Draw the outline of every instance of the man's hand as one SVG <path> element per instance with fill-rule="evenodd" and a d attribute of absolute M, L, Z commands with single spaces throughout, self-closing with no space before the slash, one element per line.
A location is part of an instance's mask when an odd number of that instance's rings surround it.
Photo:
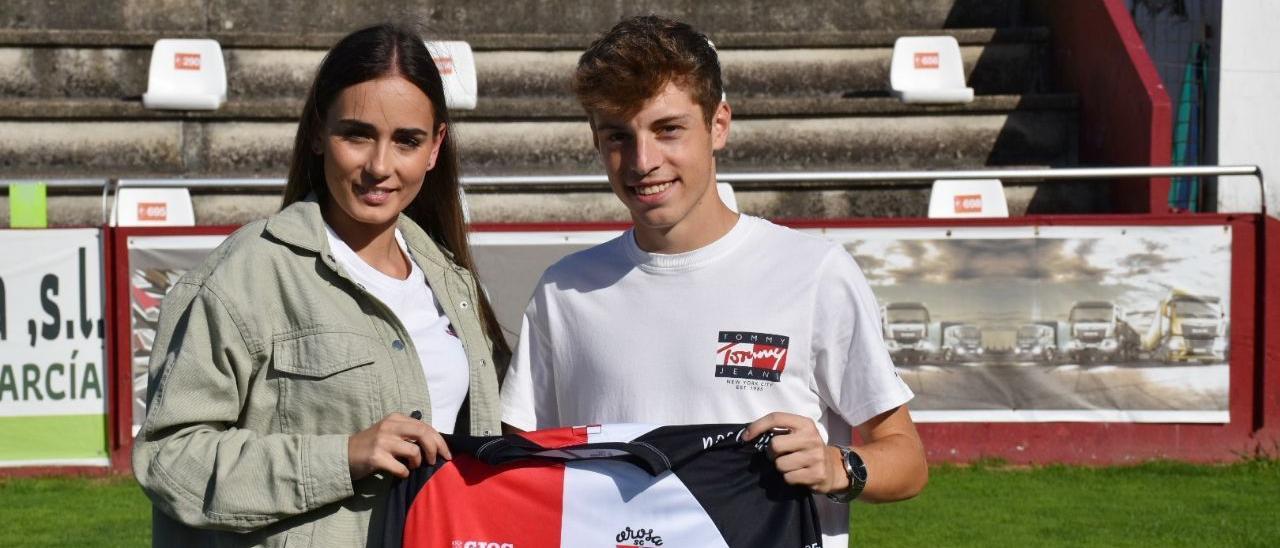
<path fill-rule="evenodd" d="M 407 478 L 410 470 L 421 466 L 424 460 L 434 466 L 438 456 L 450 461 L 451 455 L 441 435 L 428 424 L 399 413 L 392 413 L 368 428 L 349 437 L 348 444 L 348 456 L 350 473 L 353 480 L 358 480 L 378 471 L 384 471 L 401 478 Z"/>
<path fill-rule="evenodd" d="M 779 431 L 772 439 L 769 448 L 773 454 L 775 465 L 788 484 L 807 487 L 818 494 L 838 492 L 848 489 L 848 478 L 840 461 L 841 456 L 839 450 L 825 444 L 814 421 L 808 417 L 775 411 L 747 425 L 746 439 L 754 439 L 772 430 Z"/>

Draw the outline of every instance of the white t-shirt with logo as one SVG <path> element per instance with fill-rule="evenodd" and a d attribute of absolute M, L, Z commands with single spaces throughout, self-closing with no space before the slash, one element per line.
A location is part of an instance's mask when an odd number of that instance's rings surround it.
<path fill-rule="evenodd" d="M 440 308 L 431 289 L 426 282 L 424 273 L 414 261 L 410 259 L 411 270 L 408 278 L 402 280 L 382 273 L 364 261 L 326 224 L 330 247 L 339 265 L 367 292 L 379 300 L 391 310 L 407 331 L 425 374 L 431 407 L 430 422 L 433 428 L 442 433 L 452 433 L 460 410 L 469 389 L 469 369 L 464 350 L 447 317 Z M 413 259 L 398 228 L 394 236 L 403 254 Z"/>
<path fill-rule="evenodd" d="M 811 417 L 831 442 L 847 443 L 850 428 L 907 402 L 914 395 L 897 375 L 882 337 L 877 302 L 852 256 L 834 242 L 775 225 L 762 219 L 742 215 L 728 234 L 701 249 L 674 255 L 646 253 L 636 245 L 631 230 L 609 242 L 569 256 L 549 268 L 535 290 L 524 316 L 521 336 L 502 389 L 503 421 L 520 429 L 606 423 L 683 424 L 749 422 L 775 410 Z M 847 507 L 821 500 L 824 529 L 831 547 L 847 543 Z"/>

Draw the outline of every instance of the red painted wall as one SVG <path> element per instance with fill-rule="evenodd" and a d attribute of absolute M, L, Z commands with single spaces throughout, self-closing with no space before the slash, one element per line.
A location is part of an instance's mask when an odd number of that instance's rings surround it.
<path fill-rule="evenodd" d="M 1059 89 L 1079 94 L 1079 160 L 1085 166 L 1169 165 L 1171 160 L 1172 128 L 1172 102 L 1122 0 L 1034 0 L 1028 3 L 1029 13 L 1050 27 L 1053 58 L 1052 71 Z M 1116 181 L 1113 197 L 1117 212 L 1168 213 L 1169 178 L 1156 179 Z"/>
<path fill-rule="evenodd" d="M 1273 456 L 1280 456 L 1280 219 L 1269 215 L 1263 215 L 1263 268 L 1259 285 L 1258 298 L 1262 311 L 1261 343 L 1262 365 L 1259 369 L 1258 396 L 1260 402 L 1259 409 L 1261 413 L 1259 419 L 1258 450 L 1268 452 Z"/>
<path fill-rule="evenodd" d="M 1008 219 L 864 219 L 778 222 L 795 227 L 1031 226 L 1146 225 L 1230 225 L 1233 233 L 1231 296 L 1230 420 L 1229 424 L 1044 423 L 965 423 L 925 424 L 919 425 L 931 462 L 966 461 L 993 456 L 1017 463 L 1062 463 L 1109 464 L 1164 458 L 1198 461 L 1230 461 L 1259 452 L 1280 453 L 1280 284 L 1265 282 L 1280 279 L 1280 219 L 1255 215 L 1164 215 L 1033 216 Z M 132 420 L 129 336 L 127 238 L 132 235 L 181 234 L 227 234 L 235 227 L 107 229 L 104 234 L 108 316 L 108 360 L 113 388 L 108 405 L 111 470 L 128 472 Z M 541 231 L 622 229 L 626 223 L 591 224 L 483 225 L 472 227 L 478 231 L 507 230 Z M 0 475 L 94 473 L 106 470 L 57 467 L 0 470 Z"/>
<path fill-rule="evenodd" d="M 1230 390 L 1230 424 L 1049 423 L 938 423 L 918 425 L 931 462 L 963 462 L 994 456 L 1016 463 L 1062 463 L 1111 464 L 1163 458 L 1197 461 L 1230 461 L 1260 450 L 1275 452 L 1280 441 L 1280 284 L 1265 284 L 1263 280 L 1280 278 L 1280 220 L 1253 215 L 1036 216 L 1000 219 L 913 219 L 779 220 L 792 227 L 1027 226 L 1148 225 L 1231 225 L 1233 230 L 1232 269 L 1232 322 Z M 116 329 L 111 363 L 119 368 L 114 377 L 117 402 L 112 405 L 112 468 L 128 471 L 131 417 L 128 340 L 127 273 L 127 237 L 134 234 L 214 234 L 231 232 L 235 227 L 201 227 L 192 229 L 116 229 L 108 240 L 115 264 L 108 282 L 109 294 L 121 299 L 110 304 Z M 609 230 L 626 228 L 628 223 L 571 224 L 485 224 L 471 227 L 477 231 L 513 231 Z"/>

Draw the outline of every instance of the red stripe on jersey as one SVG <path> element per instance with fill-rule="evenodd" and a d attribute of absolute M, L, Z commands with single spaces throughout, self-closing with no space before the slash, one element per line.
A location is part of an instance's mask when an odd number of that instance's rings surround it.
<path fill-rule="evenodd" d="M 518 433 L 518 435 L 542 447 L 550 449 L 560 448 L 588 443 L 589 441 L 588 427 L 566 427 Z"/>
<path fill-rule="evenodd" d="M 418 494 L 408 512 L 404 533 L 404 548 L 432 548 L 466 546 L 468 542 L 475 542 L 474 546 L 507 545 L 535 547 L 557 547 L 561 544 L 562 500 L 564 464 L 528 460 L 515 466 L 492 466 L 484 464 L 470 456 L 455 454 L 454 459 L 440 468 Z M 504 507 L 512 508 L 505 519 L 493 519 L 494 512 L 503 512 Z"/>

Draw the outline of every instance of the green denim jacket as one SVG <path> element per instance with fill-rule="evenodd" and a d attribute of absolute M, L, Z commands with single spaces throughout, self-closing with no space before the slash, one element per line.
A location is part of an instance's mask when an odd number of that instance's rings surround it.
<path fill-rule="evenodd" d="M 153 545 L 158 546 L 380 546 L 382 508 L 391 478 L 378 474 L 352 483 L 348 467 L 347 438 L 393 412 L 422 411 L 428 421 L 431 407 L 425 377 L 407 331 L 390 310 L 351 279 L 333 259 L 317 202 L 295 202 L 269 219 L 243 226 L 176 284 L 164 300 L 149 371 L 148 412 L 131 454 L 134 474 L 153 504 Z M 463 344 L 470 368 L 470 389 L 455 431 L 488 436 L 500 433 L 499 379 L 507 363 L 495 363 L 493 345 L 485 335 L 475 302 L 480 291 L 472 274 L 459 266 L 419 226 L 402 216 L 398 224 L 410 251 Z"/>

